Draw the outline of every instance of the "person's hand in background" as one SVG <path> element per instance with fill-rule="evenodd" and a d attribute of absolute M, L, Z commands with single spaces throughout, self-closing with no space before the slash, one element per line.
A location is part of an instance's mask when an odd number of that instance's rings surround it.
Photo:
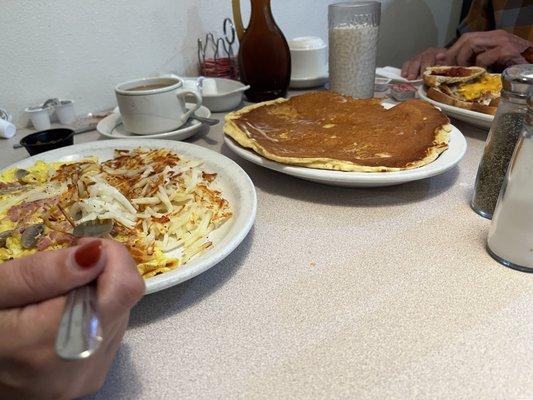
<path fill-rule="evenodd" d="M 424 70 L 428 67 L 436 65 L 445 65 L 446 55 L 447 49 L 443 48 L 428 48 L 411 59 L 405 62 L 402 67 L 402 77 L 410 80 L 414 80 L 421 76 Z"/>
<path fill-rule="evenodd" d="M 0 264 L 0 353 L 0 399 L 69 399 L 89 394 L 100 389 L 120 344 L 128 322 L 130 310 L 143 295 L 145 288 L 144 282 L 137 271 L 136 265 L 126 248 L 113 241 L 89 239 L 82 239 L 78 246 L 57 251 L 40 253 Z M 96 280 L 97 298 L 103 330 L 103 341 L 96 353 L 87 359 L 78 361 L 64 361 L 55 354 L 54 345 L 65 302 L 65 296 L 69 291 Z"/>
<path fill-rule="evenodd" d="M 522 55 L 532 44 L 526 40 L 503 30 L 494 30 L 485 32 L 476 32 L 466 33 L 461 36 L 454 45 L 450 47 L 446 53 L 445 61 L 447 65 L 455 65 L 468 66 L 475 65 L 486 68 L 491 67 L 497 67 L 503 69 L 511 65 L 527 63 L 526 59 Z"/>

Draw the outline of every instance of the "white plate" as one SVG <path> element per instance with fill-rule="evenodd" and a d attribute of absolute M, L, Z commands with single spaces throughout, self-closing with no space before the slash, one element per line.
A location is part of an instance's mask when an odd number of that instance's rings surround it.
<path fill-rule="evenodd" d="M 295 89 L 303 89 L 314 88 L 324 86 L 328 81 L 330 76 L 326 75 L 325 76 L 310 78 L 291 78 L 290 84 L 290 88 Z"/>
<path fill-rule="evenodd" d="M 493 115 L 486 114 L 469 110 L 467 110 L 457 107 L 438 102 L 427 97 L 427 95 L 424 87 L 423 86 L 418 89 L 418 94 L 420 98 L 440 108 L 445 114 L 449 116 L 468 123 L 485 129 L 489 129 L 493 121 L 494 117 Z"/>
<path fill-rule="evenodd" d="M 209 239 L 213 242 L 213 246 L 181 267 L 167 273 L 146 280 L 147 294 L 157 292 L 178 284 L 194 277 L 214 266 L 231 253 L 242 241 L 246 236 L 251 228 L 255 219 L 257 205 L 255 188 L 249 177 L 235 162 L 220 154 L 208 149 L 188 143 L 164 140 L 153 140 L 144 144 L 136 140 L 122 140 L 110 141 L 106 140 L 75 145 L 62 148 L 34 156 L 18 162 L 8 167 L 28 168 L 38 160 L 42 160 L 46 162 L 61 161 L 71 161 L 90 156 L 97 156 L 101 160 L 106 160 L 112 158 L 115 149 L 133 149 L 141 145 L 150 148 L 163 148 L 171 150 L 183 155 L 188 158 L 202 160 L 207 171 L 219 173 L 214 185 L 222 191 L 223 195 L 229 202 L 235 215 L 219 228 L 210 234 Z M 174 255 L 170 251 L 169 256 Z"/>
<path fill-rule="evenodd" d="M 150 135 L 137 135 L 127 130 L 122 123 L 121 117 L 119 113 L 113 113 L 99 122 L 97 126 L 97 131 L 103 136 L 114 139 L 131 139 L 133 138 L 143 140 L 150 139 L 165 139 L 184 140 L 192 136 L 201 128 L 202 124 L 196 120 L 190 120 L 182 127 L 174 131 Z M 211 113 L 207 108 L 202 106 L 201 108 L 196 111 L 196 114 L 201 117 L 210 117 Z M 193 108 L 192 104 L 187 103 L 187 108 Z"/>
<path fill-rule="evenodd" d="M 242 147 L 225 135 L 225 142 L 231 150 L 243 158 L 258 165 L 283 173 L 303 179 L 319 183 L 337 186 L 352 187 L 379 187 L 396 185 L 427 178 L 441 174 L 453 168 L 463 157 L 467 148 L 467 143 L 463 135 L 457 128 L 453 127 L 450 138 L 449 148 L 440 155 L 434 162 L 419 168 L 405 171 L 373 173 L 357 172 L 348 172 L 318 169 L 287 165 L 269 160 L 248 149 Z"/>

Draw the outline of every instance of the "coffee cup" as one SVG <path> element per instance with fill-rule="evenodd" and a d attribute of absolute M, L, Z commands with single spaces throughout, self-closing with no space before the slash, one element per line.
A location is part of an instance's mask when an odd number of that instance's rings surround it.
<path fill-rule="evenodd" d="M 318 37 L 309 36 L 305 37 L 300 37 L 289 40 L 289 47 L 291 55 L 292 79 L 302 79 L 317 78 L 327 76 L 328 72 L 328 57 L 327 46 L 323 40 Z"/>
<path fill-rule="evenodd" d="M 201 107 L 202 103 L 201 95 L 197 92 L 183 89 L 183 80 L 176 77 L 156 77 L 135 80 L 122 83 L 116 86 L 115 91 L 119 109 L 124 127 L 130 132 L 141 135 L 147 135 L 173 131 L 184 125 L 193 113 Z M 186 107 L 186 97 L 195 99 L 195 104 L 191 110 Z"/>

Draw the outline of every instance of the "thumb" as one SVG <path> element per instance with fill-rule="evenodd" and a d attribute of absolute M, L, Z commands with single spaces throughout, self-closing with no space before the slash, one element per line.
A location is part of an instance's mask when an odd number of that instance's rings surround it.
<path fill-rule="evenodd" d="M 60 296 L 76 288 L 91 282 L 99 276 L 105 265 L 105 253 L 100 240 L 94 240 L 78 246 L 51 252 L 43 252 L 0 264 L 0 309 L 19 307 Z"/>

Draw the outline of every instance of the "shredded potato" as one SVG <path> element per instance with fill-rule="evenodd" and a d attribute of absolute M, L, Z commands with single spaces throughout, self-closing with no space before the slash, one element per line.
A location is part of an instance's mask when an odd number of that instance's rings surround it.
<path fill-rule="evenodd" d="M 75 162 L 47 164 L 39 161 L 21 181 L 16 179 L 15 169 L 5 171 L 0 177 L 0 186 L 6 193 L 0 194 L 0 227 L 16 231 L 0 249 L 0 260 L 11 259 L 40 250 L 65 247 L 75 242 L 72 232 L 75 225 L 112 221 L 113 227 L 110 236 L 126 245 L 138 264 L 139 272 L 146 278 L 167 272 L 183 264 L 212 245 L 208 238 L 208 234 L 232 217 L 230 205 L 212 185 L 217 175 L 203 171 L 201 161 L 185 159 L 167 149 L 149 150 L 139 148 L 134 150 L 117 150 L 113 159 L 100 163 L 95 157 Z M 35 249 L 22 249 L 19 236 L 30 223 L 44 223 L 45 230 Z M 181 255 L 177 258 L 169 258 L 165 253 L 176 250 Z"/>

